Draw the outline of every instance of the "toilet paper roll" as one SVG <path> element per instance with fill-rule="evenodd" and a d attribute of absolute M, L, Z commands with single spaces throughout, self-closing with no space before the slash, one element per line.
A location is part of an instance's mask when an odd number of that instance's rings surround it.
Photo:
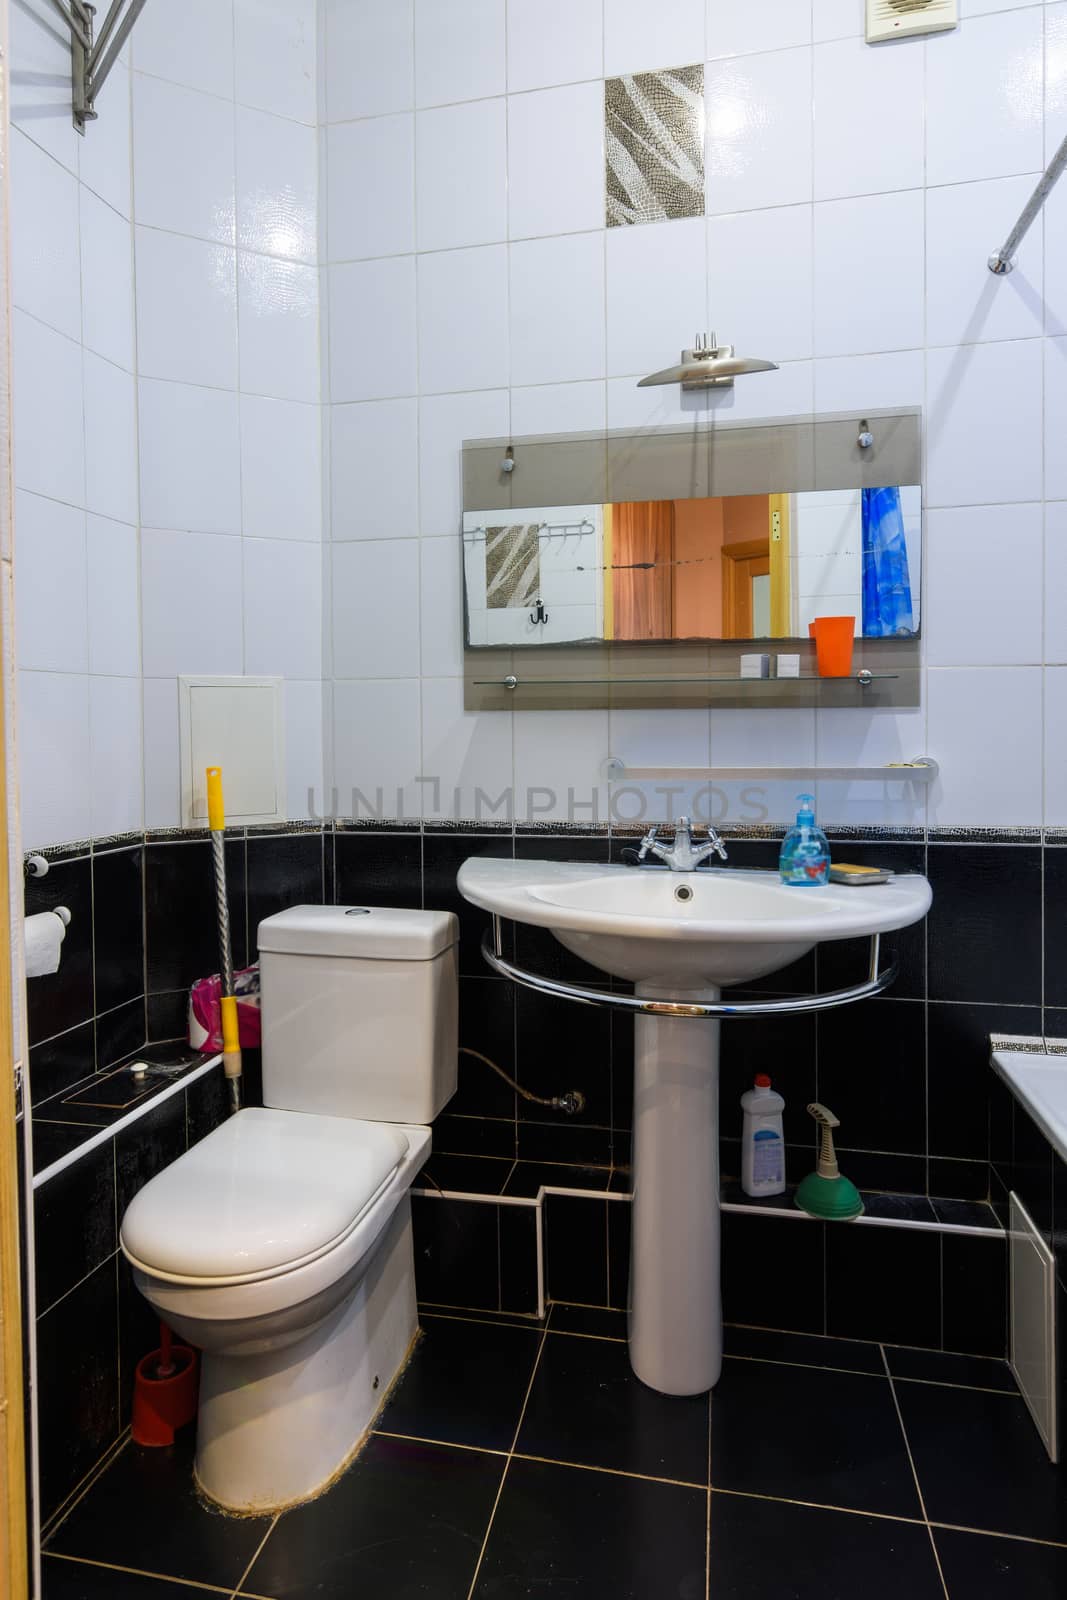
<path fill-rule="evenodd" d="M 52 911 L 36 914 L 24 919 L 24 939 L 26 974 L 28 978 L 55 973 L 59 967 L 62 942 L 72 915 L 66 907 L 61 906 Z"/>

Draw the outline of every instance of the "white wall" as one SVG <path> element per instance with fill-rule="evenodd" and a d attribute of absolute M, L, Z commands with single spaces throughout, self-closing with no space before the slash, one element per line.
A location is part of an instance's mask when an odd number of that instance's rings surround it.
<path fill-rule="evenodd" d="M 11 0 L 11 45 L 17 640 L 23 838 L 27 847 L 179 822 L 177 673 L 282 673 L 287 681 L 290 815 L 307 815 L 306 788 L 321 788 L 321 544 L 317 245 L 316 40 L 314 0 L 196 0 L 147 6 L 84 139 L 71 126 L 69 42 L 51 0 Z"/>
<path fill-rule="evenodd" d="M 334 545 L 335 612 L 348 617 L 370 585 L 390 641 L 369 639 L 359 674 L 335 683 L 336 777 L 341 788 L 436 770 L 465 791 L 551 783 L 593 791 L 608 750 L 632 762 L 878 762 L 932 752 L 944 771 L 928 802 L 901 785 L 823 786 L 823 815 L 841 821 L 1067 825 L 1067 607 L 1052 602 L 1067 582 L 1067 187 L 1061 184 L 1007 279 L 994 280 L 984 266 L 1067 127 L 1067 5 L 964 0 L 958 32 L 871 49 L 862 42 L 863 0 L 674 0 L 669 6 L 602 0 L 324 0 L 328 259 L 330 284 Z M 465 437 L 677 421 L 695 402 L 675 389 L 636 390 L 635 377 L 667 362 L 704 326 L 782 367 L 702 403 L 734 418 L 922 403 L 928 445 L 924 695 L 920 711 L 463 714 L 459 591 L 459 445 Z M 602 74 L 707 61 L 707 219 L 603 229 Z"/>

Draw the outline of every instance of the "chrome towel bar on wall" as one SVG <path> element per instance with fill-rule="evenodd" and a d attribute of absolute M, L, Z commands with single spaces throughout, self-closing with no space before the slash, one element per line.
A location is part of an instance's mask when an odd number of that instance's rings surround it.
<path fill-rule="evenodd" d="M 610 754 L 602 765 L 603 776 L 607 782 L 665 780 L 721 782 L 735 780 L 751 780 L 802 779 L 856 781 L 905 781 L 926 785 L 932 783 L 939 774 L 939 762 L 927 756 L 919 756 L 910 761 L 872 766 L 821 766 L 815 765 L 711 767 L 657 767 L 631 766 Z"/>

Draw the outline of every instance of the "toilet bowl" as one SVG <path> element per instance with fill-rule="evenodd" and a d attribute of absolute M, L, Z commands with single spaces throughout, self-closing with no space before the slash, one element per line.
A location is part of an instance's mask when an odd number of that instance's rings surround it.
<path fill-rule="evenodd" d="M 417 1330 L 408 1190 L 430 1147 L 430 1129 L 251 1107 L 236 1114 L 139 1192 L 125 1214 L 120 1241 L 139 1289 L 173 1330 L 203 1352 L 195 1471 L 202 1490 L 221 1505 L 236 1511 L 279 1509 L 316 1494 L 333 1479 L 357 1447 L 408 1352 Z"/>
<path fill-rule="evenodd" d="M 241 1110 L 144 1186 L 127 1207 L 119 1238 L 141 1293 L 180 1336 L 203 1351 L 195 1471 L 202 1491 L 228 1510 L 274 1512 L 319 1493 L 350 1460 L 405 1360 L 417 1330 L 409 1189 L 431 1148 L 429 1123 L 456 1090 L 458 920 L 451 913 L 337 906 L 298 906 L 266 919 L 259 925 L 264 1107 Z"/>

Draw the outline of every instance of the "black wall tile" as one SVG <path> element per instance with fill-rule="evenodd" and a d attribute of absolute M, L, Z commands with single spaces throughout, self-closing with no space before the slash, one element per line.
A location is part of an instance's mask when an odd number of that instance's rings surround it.
<path fill-rule="evenodd" d="M 29 1053 L 29 1079 L 33 1106 L 37 1106 L 95 1071 L 94 1027 L 90 1021 L 37 1046 L 32 1047 Z"/>
<path fill-rule="evenodd" d="M 95 1026 L 97 1070 L 103 1070 L 121 1061 L 146 1042 L 146 1005 L 143 997 L 139 997 L 97 1017 Z"/>
<path fill-rule="evenodd" d="M 990 1169 L 987 1162 L 980 1160 L 965 1160 L 953 1158 L 931 1157 L 928 1163 L 928 1185 L 930 1195 L 946 1200 L 961 1201 L 983 1201 L 988 1198 L 990 1190 Z"/>
<path fill-rule="evenodd" d="M 222 1123 L 229 1114 L 229 1089 L 221 1066 L 197 1080 L 185 1090 L 186 1126 L 187 1145 L 191 1147 Z"/>
<path fill-rule="evenodd" d="M 826 1225 L 826 1332 L 832 1336 L 938 1348 L 941 1343 L 941 1236 L 934 1233 L 841 1223 Z"/>
<path fill-rule="evenodd" d="M 197 839 L 172 843 L 148 844 L 145 853 L 147 977 L 150 993 L 187 989 L 196 979 L 219 971 L 219 946 L 211 847 L 207 840 Z M 226 840 L 225 854 L 234 966 L 243 967 L 247 960 L 247 926 L 245 884 L 245 842 L 243 838 Z"/>
<path fill-rule="evenodd" d="M 115 1135 L 116 1201 L 120 1229 L 125 1210 L 134 1196 L 148 1181 L 181 1155 L 186 1149 L 185 1095 L 178 1093 L 165 1102 L 148 1110 L 141 1119 Z"/>
<path fill-rule="evenodd" d="M 809 1142 L 815 1125 L 805 1111 L 807 1103 L 817 1098 L 816 1059 L 816 1019 L 812 1015 L 749 1017 L 723 1023 L 720 1032 L 720 1099 L 722 1131 L 728 1135 L 740 1137 L 742 1126 L 741 1095 L 752 1087 L 755 1074 L 770 1074 L 774 1088 L 785 1097 L 784 1129 L 787 1142 Z"/>
<path fill-rule="evenodd" d="M 515 987 L 501 978 L 464 976 L 459 979 L 459 1044 L 489 1058 L 511 1077 L 515 1078 Z M 453 1115 L 485 1116 L 514 1119 L 516 1112 L 516 1092 L 483 1062 L 461 1053 L 458 1062 L 458 1081 L 456 1093 L 447 1105 Z"/>
<path fill-rule="evenodd" d="M 108 1011 L 144 993 L 144 919 L 143 848 L 139 845 L 134 848 L 107 852 L 93 857 L 95 1006 L 98 1013 Z"/>
<path fill-rule="evenodd" d="M 436 1119 L 433 1129 L 433 1148 L 443 1153 L 464 1155 L 514 1158 L 516 1151 L 516 1124 L 512 1118 L 494 1118 L 481 1116 L 451 1115 L 447 1110 Z"/>
<path fill-rule="evenodd" d="M 1050 1007 L 1067 1007 L 1067 847 L 1046 847 L 1044 854 L 1044 1004 Z"/>
<path fill-rule="evenodd" d="M 591 1125 L 577 1118 L 566 1118 L 559 1114 L 558 1120 L 552 1122 L 518 1121 L 516 1155 L 525 1160 L 583 1166 L 608 1166 L 611 1162 L 614 1144 L 611 1128 Z"/>
<path fill-rule="evenodd" d="M 900 972 L 888 993 L 897 998 L 926 998 L 926 918 L 910 927 L 883 937 L 881 950 L 883 966 L 889 957 L 899 960 Z M 837 862 L 886 868 L 900 874 L 926 874 L 926 846 L 920 843 L 878 842 L 865 843 L 850 840 L 833 844 L 832 855 Z M 822 991 L 845 987 L 866 977 L 869 940 L 860 939 L 824 943 L 817 950 L 818 988 Z"/>
<path fill-rule="evenodd" d="M 727 1322 L 822 1334 L 824 1330 L 824 1223 L 749 1216 L 743 1213 L 723 1213 L 722 1242 L 723 1314 Z"/>
<path fill-rule="evenodd" d="M 311 834 L 249 835 L 246 849 L 248 922 L 250 961 L 258 959 L 257 932 L 259 923 L 269 916 L 295 905 L 324 903 L 323 834 L 316 832 Z"/>
<path fill-rule="evenodd" d="M 42 1519 L 50 1517 L 118 1436 L 118 1330 L 116 1264 L 113 1258 L 103 1264 L 62 1301 L 37 1319 L 38 1413 L 40 1436 L 40 1491 Z"/>
<path fill-rule="evenodd" d="M 336 880 L 336 904 L 414 908 L 422 906 L 421 860 L 422 840 L 417 833 L 378 833 L 355 831 L 336 833 L 334 843 Z"/>
<path fill-rule="evenodd" d="M 536 1213 L 532 1207 L 502 1206 L 499 1211 L 500 1310 L 535 1316 L 537 1310 L 537 1256 Z"/>
<path fill-rule="evenodd" d="M 630 1264 L 632 1235 L 632 1202 L 627 1200 L 608 1203 L 608 1285 L 607 1304 L 619 1310 L 627 1310 L 629 1305 Z"/>
<path fill-rule="evenodd" d="M 517 1081 L 527 1090 L 547 1099 L 575 1089 L 585 1096 L 584 1110 L 565 1120 L 571 1125 L 611 1126 L 610 1017 L 608 1011 L 521 989 L 516 994 L 516 1045 Z M 519 1097 L 516 1109 L 519 1121 L 551 1122 L 562 1115 Z"/>
<path fill-rule="evenodd" d="M 928 873 L 933 891 L 933 903 L 927 919 L 929 995 L 931 999 L 1033 1005 L 1041 1002 L 1042 852 L 1038 845 L 956 845 L 930 845 L 928 852 Z"/>
<path fill-rule="evenodd" d="M 26 880 L 25 909 L 27 916 L 65 906 L 71 911 L 71 920 L 63 940 L 60 967 L 56 973 L 35 978 L 27 984 L 27 1022 L 30 1045 L 80 1024 L 92 1016 L 94 1011 L 92 962 L 93 914 L 91 862 L 87 856 L 79 859 L 53 863 L 46 877 Z"/>
<path fill-rule="evenodd" d="M 411 1196 L 416 1284 L 420 1302 L 458 1307 L 495 1310 L 500 1306 L 498 1207 L 490 1203 L 454 1201 Z"/>
<path fill-rule="evenodd" d="M 580 1199 L 549 1195 L 544 1202 L 546 1293 L 550 1299 L 599 1306 L 608 1305 L 608 1210 L 621 1202 Z"/>
<path fill-rule="evenodd" d="M 942 1237 L 942 1268 L 943 1348 L 949 1351 L 1001 1358 L 1005 1357 L 1007 1349 L 1007 1278 L 1006 1243 L 1001 1235 L 985 1238 L 945 1233 Z"/>
<path fill-rule="evenodd" d="M 428 909 L 452 912 L 458 917 L 460 928 L 459 964 L 461 973 L 481 977 L 491 973 L 480 952 L 481 939 L 490 922 L 489 914 L 462 898 L 456 884 L 456 876 L 462 863 L 470 857 L 498 859 L 511 857 L 512 842 L 509 834 L 484 836 L 461 834 L 425 835 L 422 847 L 422 904 Z"/>
<path fill-rule="evenodd" d="M 146 1022 L 148 1038 L 153 1041 L 161 1041 L 183 1038 L 187 1035 L 188 989 L 181 989 L 159 993 L 151 993 L 146 996 Z"/>
<path fill-rule="evenodd" d="M 842 1121 L 838 1137 L 843 1145 L 869 1150 L 919 1154 L 926 1151 L 926 1015 L 922 1002 L 877 998 L 822 1014 L 818 1021 L 818 1096 Z"/>
<path fill-rule="evenodd" d="M 1040 1009 L 991 1004 L 930 1002 L 928 1026 L 928 1092 L 929 1148 L 932 1155 L 988 1160 L 989 1152 L 989 1095 L 993 1075 L 989 1067 L 989 1035 L 994 1032 L 1027 1033 L 1040 1031 Z"/>
<path fill-rule="evenodd" d="M 38 1188 L 34 1197 L 36 1288 L 38 1309 L 44 1311 L 113 1254 L 116 1247 L 116 1211 L 113 1144 L 110 1139 Z"/>
<path fill-rule="evenodd" d="M 125 1428 L 130 1423 L 136 1366 L 140 1358 L 160 1347 L 160 1323 L 156 1313 L 135 1285 L 132 1267 L 120 1251 L 116 1258 L 118 1281 L 118 1377 L 120 1426 Z M 101 1349 L 101 1360 L 107 1353 Z"/>
<path fill-rule="evenodd" d="M 837 1148 L 841 1169 L 861 1191 L 882 1191 L 901 1195 L 921 1194 L 925 1187 L 927 1164 L 924 1157 L 876 1151 L 855 1150 L 839 1142 Z M 814 1147 L 807 1170 L 814 1170 Z"/>

